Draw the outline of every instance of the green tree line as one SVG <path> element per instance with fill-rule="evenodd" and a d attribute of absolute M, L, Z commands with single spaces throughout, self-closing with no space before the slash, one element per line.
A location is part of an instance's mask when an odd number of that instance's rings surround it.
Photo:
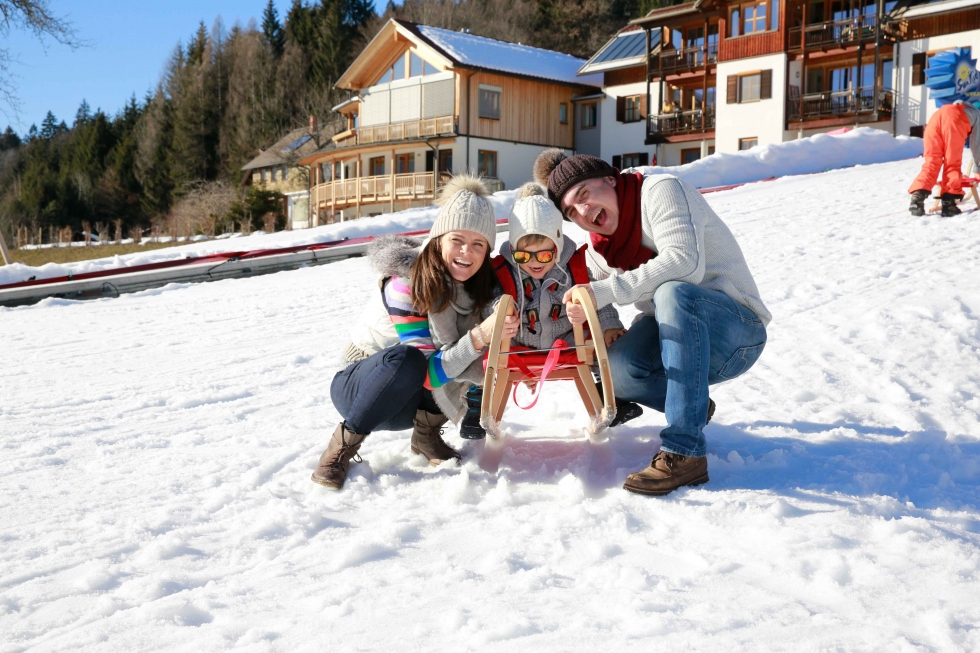
<path fill-rule="evenodd" d="M 330 108 L 344 97 L 333 85 L 365 45 L 390 16 L 450 29 L 468 28 L 475 34 L 589 56 L 630 19 L 659 4 L 671 4 L 677 0 L 408 0 L 397 6 L 390 2 L 382 15 L 375 15 L 370 0 L 295 0 L 281 20 L 270 0 L 260 21 L 226 29 L 219 17 L 209 30 L 202 21 L 187 41 L 176 46 L 155 89 L 140 100 L 133 96 L 115 116 L 93 110 L 83 101 L 70 125 L 49 112 L 39 129 L 34 125 L 21 137 L 9 127 L 0 136 L 0 228 L 11 242 L 19 226 L 44 234 L 53 228 L 71 227 L 77 238 L 84 224 L 121 222 L 128 234 L 164 219 L 184 194 L 206 182 L 221 180 L 239 189 L 242 166 L 283 135 L 317 116 L 321 124 L 331 123 Z"/>

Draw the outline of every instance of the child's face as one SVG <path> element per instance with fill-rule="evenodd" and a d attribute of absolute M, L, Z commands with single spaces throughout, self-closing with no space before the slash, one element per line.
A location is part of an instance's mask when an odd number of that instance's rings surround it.
<path fill-rule="evenodd" d="M 535 252 L 542 251 L 555 251 L 556 247 L 553 241 L 549 240 L 545 240 L 520 248 L 520 251 L 525 251 L 531 253 L 531 257 L 528 263 L 519 264 L 520 269 L 535 279 L 540 280 L 554 267 L 557 261 L 556 255 L 549 263 L 540 263 L 534 255 Z"/>

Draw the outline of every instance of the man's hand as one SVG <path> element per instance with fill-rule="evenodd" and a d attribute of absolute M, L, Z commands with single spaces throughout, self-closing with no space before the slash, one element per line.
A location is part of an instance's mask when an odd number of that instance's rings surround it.
<path fill-rule="evenodd" d="M 584 288 L 588 293 L 593 305 L 596 305 L 595 296 L 590 284 L 581 284 L 572 287 L 564 295 L 562 300 L 566 307 L 566 314 L 573 325 L 580 324 L 584 324 L 587 320 L 585 309 L 572 301 L 572 292 L 577 288 Z"/>
<path fill-rule="evenodd" d="M 608 347 L 620 337 L 626 333 L 625 329 L 612 328 L 604 330 L 603 336 L 606 347 Z"/>

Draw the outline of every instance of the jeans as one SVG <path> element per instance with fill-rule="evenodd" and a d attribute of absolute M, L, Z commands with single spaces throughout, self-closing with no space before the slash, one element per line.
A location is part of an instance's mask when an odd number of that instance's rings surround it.
<path fill-rule="evenodd" d="M 708 386 L 738 377 L 749 369 L 759 357 L 766 343 L 766 328 L 754 313 L 722 292 L 703 288 L 692 284 L 673 281 L 660 286 L 654 296 L 656 317 L 644 316 L 610 347 L 609 356 L 616 398 L 633 401 L 665 413 L 668 426 L 661 431 L 662 450 L 685 456 L 701 457 L 706 455 L 706 442 L 702 430 L 706 422 L 708 406 Z"/>
<path fill-rule="evenodd" d="M 423 387 L 428 368 L 427 358 L 419 349 L 405 345 L 395 345 L 347 367 L 336 374 L 331 384 L 331 397 L 334 405 L 343 417 L 348 429 L 358 434 L 367 435 L 376 430 L 403 430 L 413 428 L 415 413 L 419 409 L 438 414 L 442 412 L 435 402 L 430 391 Z"/>

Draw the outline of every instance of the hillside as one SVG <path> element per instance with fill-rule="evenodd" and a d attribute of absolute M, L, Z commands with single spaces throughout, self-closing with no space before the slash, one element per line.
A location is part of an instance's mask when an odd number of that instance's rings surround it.
<path fill-rule="evenodd" d="M 764 356 L 745 378 L 711 389 L 719 410 L 707 429 L 711 483 L 657 499 L 623 492 L 625 475 L 644 466 L 657 447 L 664 417 L 651 412 L 591 443 L 573 388 L 549 383 L 534 411 L 509 410 L 500 441 L 464 442 L 450 429 L 446 440 L 465 451 L 463 466 L 431 468 L 408 451 L 408 433 L 373 433 L 344 491 L 333 493 L 309 482 L 309 474 L 338 419 L 328 392 L 348 330 L 376 284 L 364 258 L 257 278 L 187 285 L 85 303 L 56 300 L 0 312 L 4 372 L 0 379 L 0 652 L 35 650 L 453 651 L 736 650 L 974 650 L 979 648 L 980 504 L 980 215 L 908 217 L 905 189 L 921 162 L 912 159 L 780 179 L 707 195 L 708 201 L 735 233 L 774 318 Z"/>

